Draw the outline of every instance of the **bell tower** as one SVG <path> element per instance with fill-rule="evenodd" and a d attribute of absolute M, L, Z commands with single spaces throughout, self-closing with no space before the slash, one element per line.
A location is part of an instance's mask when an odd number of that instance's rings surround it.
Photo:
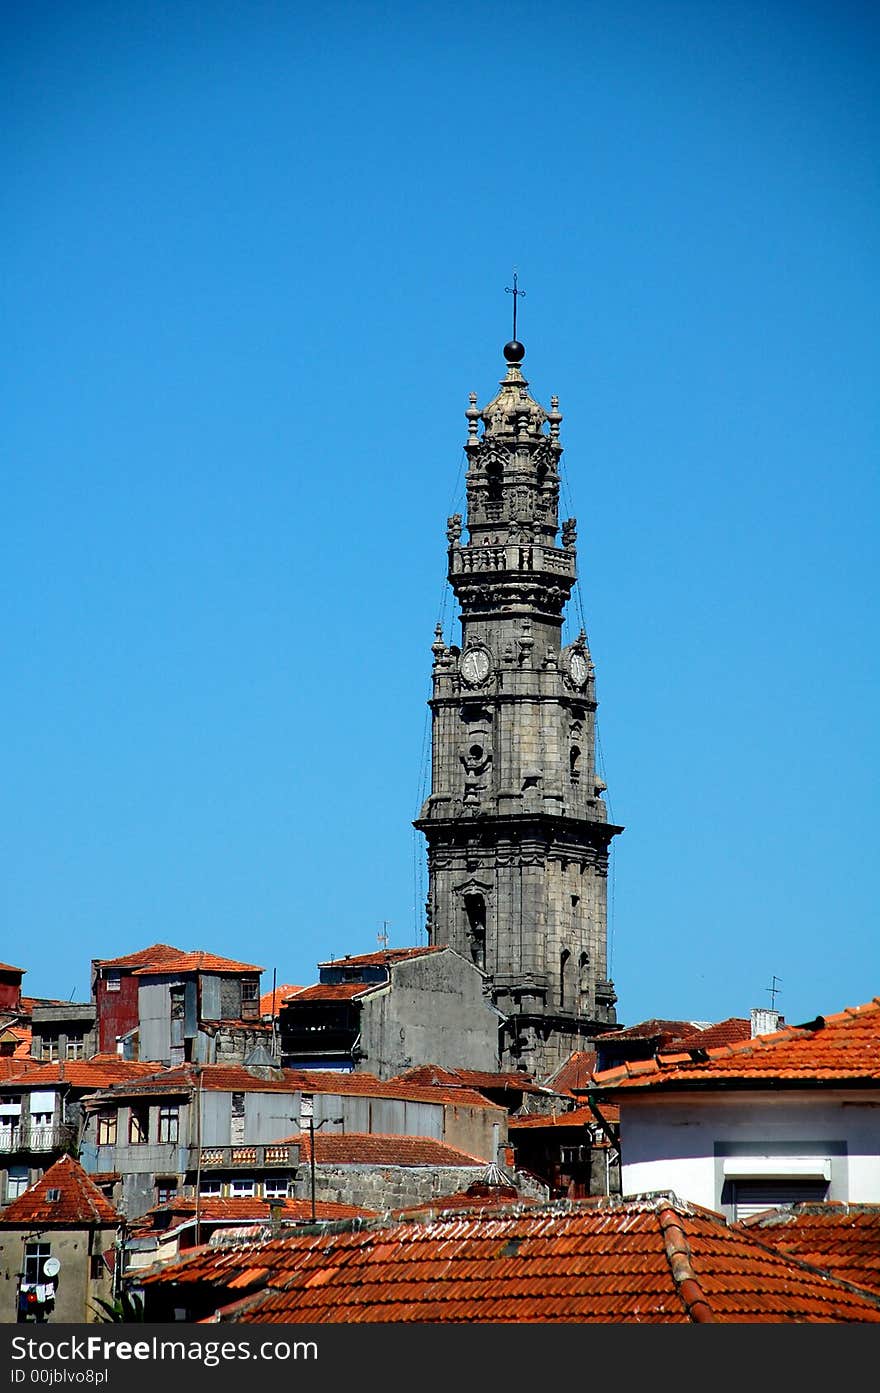
<path fill-rule="evenodd" d="M 595 764 L 595 674 L 583 629 L 573 644 L 561 647 L 563 612 L 576 579 L 576 519 L 558 520 L 561 412 L 554 396 L 548 413 L 530 396 L 521 365 L 526 351 L 515 336 L 502 350 L 508 367 L 497 394 L 481 411 L 472 392 L 467 412 L 467 514 L 448 518 L 448 578 L 461 609 L 462 647 L 446 646 L 440 624 L 433 644 L 432 789 L 414 825 L 426 835 L 428 847 L 428 942 L 449 945 L 485 971 L 491 998 L 500 1015 L 501 1067 L 547 1076 L 590 1036 L 616 1023 L 614 988 L 607 976 L 607 872 L 610 841 L 622 828 L 609 823 Z"/>

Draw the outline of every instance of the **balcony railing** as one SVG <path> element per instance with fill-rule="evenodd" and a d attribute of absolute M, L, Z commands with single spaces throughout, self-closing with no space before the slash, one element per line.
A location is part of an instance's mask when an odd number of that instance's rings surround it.
<path fill-rule="evenodd" d="M 26 1152 L 41 1153 L 62 1149 L 69 1145 L 73 1139 L 75 1129 L 70 1125 L 65 1124 L 57 1126 L 30 1126 L 0 1127 L 0 1153 Z"/>
<path fill-rule="evenodd" d="M 284 1167 L 297 1166 L 299 1159 L 299 1143 L 281 1142 L 270 1143 L 244 1145 L 220 1145 L 201 1148 L 201 1167 L 210 1169 L 244 1167 Z"/>

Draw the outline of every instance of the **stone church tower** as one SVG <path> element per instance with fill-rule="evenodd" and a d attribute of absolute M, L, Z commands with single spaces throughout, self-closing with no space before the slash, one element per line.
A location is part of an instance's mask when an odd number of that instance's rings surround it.
<path fill-rule="evenodd" d="M 433 644 L 432 789 L 415 824 L 428 840 L 428 941 L 450 946 L 486 971 L 493 1001 L 501 1017 L 501 1065 L 545 1077 L 592 1035 L 616 1023 L 614 988 L 607 978 L 607 868 L 610 839 L 622 829 L 609 823 L 596 770 L 594 741 L 595 697 L 594 672 L 584 632 L 564 649 L 561 645 L 562 614 L 576 578 L 576 519 L 563 520 L 559 546 L 559 413 L 555 396 L 548 414 L 531 396 L 520 366 L 526 350 L 515 338 L 503 348 L 508 370 L 494 399 L 480 411 L 472 392 L 468 411 L 466 540 L 460 514 L 448 518 L 448 578 L 461 608 L 462 648 L 445 645 L 440 624 Z"/>

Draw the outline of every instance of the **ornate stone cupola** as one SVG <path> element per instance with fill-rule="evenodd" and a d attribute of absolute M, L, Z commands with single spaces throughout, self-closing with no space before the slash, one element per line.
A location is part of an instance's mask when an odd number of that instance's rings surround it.
<path fill-rule="evenodd" d="M 480 966 L 501 1019 L 500 1060 L 503 1068 L 524 1067 L 542 1078 L 596 1033 L 616 1023 L 614 989 L 607 977 L 607 872 L 609 841 L 622 829 L 609 823 L 595 764 L 595 673 L 583 629 L 572 644 L 561 647 L 562 616 L 576 578 L 576 519 L 558 520 L 561 413 L 555 396 L 547 413 L 531 396 L 521 366 L 526 351 L 515 338 L 503 349 L 508 368 L 496 395 L 481 411 L 472 392 L 467 412 L 467 515 L 447 519 L 448 578 L 461 610 L 462 646 L 448 646 L 438 624 L 433 645 L 432 789 L 415 824 L 427 838 L 429 882 L 426 925 L 430 944 L 448 944 Z"/>

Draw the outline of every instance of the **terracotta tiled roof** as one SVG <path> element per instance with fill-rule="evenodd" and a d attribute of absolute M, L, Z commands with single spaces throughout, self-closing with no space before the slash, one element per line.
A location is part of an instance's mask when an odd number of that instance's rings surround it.
<path fill-rule="evenodd" d="M 0 973 L 8 973 L 25 975 L 26 969 L 9 965 L 10 964 L 0 963 Z"/>
<path fill-rule="evenodd" d="M 408 959 L 445 951 L 443 946 L 416 946 L 407 948 L 389 949 L 367 954 L 354 956 L 350 955 L 318 963 L 318 968 L 339 967 L 359 967 L 381 966 L 386 967 Z"/>
<path fill-rule="evenodd" d="M 580 1107 L 569 1111 L 546 1115 L 536 1114 L 509 1118 L 508 1126 L 511 1131 L 528 1130 L 539 1130 L 543 1128 L 582 1128 L 586 1125 L 597 1125 L 597 1119 L 589 1107 Z M 608 1123 L 619 1121 L 619 1109 L 611 1105 L 602 1105 L 602 1115 Z"/>
<path fill-rule="evenodd" d="M 63 1084 L 79 1089 L 99 1089 L 147 1075 L 155 1069 L 155 1065 L 142 1061 L 130 1061 L 114 1055 L 101 1055 L 88 1060 L 45 1063 L 31 1061 L 31 1066 L 14 1080 L 18 1086 L 42 1088 Z"/>
<path fill-rule="evenodd" d="M 243 1323 L 411 1322 L 428 1323 L 769 1323 L 880 1322 L 880 1300 L 851 1290 L 808 1265 L 756 1242 L 748 1233 L 728 1228 L 721 1217 L 664 1194 L 623 1201 L 601 1200 L 466 1210 L 428 1219 L 374 1220 L 213 1252 L 199 1251 L 190 1259 L 144 1275 L 144 1285 L 174 1282 L 175 1301 L 193 1281 L 215 1286 L 222 1318 Z"/>
<path fill-rule="evenodd" d="M 294 994 L 291 1004 L 295 1006 L 303 1002 L 351 1000 L 384 989 L 386 984 L 379 982 L 360 982 L 342 983 L 318 983 L 301 989 Z"/>
<path fill-rule="evenodd" d="M 654 1060 L 631 1062 L 594 1076 L 599 1092 L 648 1087 L 664 1089 L 725 1086 L 814 1086 L 852 1082 L 870 1086 L 880 1083 L 880 996 L 868 1003 L 800 1026 L 788 1026 L 777 1032 L 709 1050 L 706 1061 L 696 1061 L 682 1048 L 679 1052 L 665 1054 Z"/>
<path fill-rule="evenodd" d="M 134 968 L 158 962 L 165 958 L 178 956 L 182 951 L 170 945 L 157 943 L 139 951 L 119 957 L 108 959 L 98 959 L 94 961 L 97 967 L 124 968 Z"/>
<path fill-rule="evenodd" d="M 13 1057 L 18 1059 L 29 1060 L 32 1038 L 30 1026 L 14 1025 L 7 1026 L 0 1026 L 0 1036 L 4 1043 L 15 1042 L 14 1046 Z"/>
<path fill-rule="evenodd" d="M 358 1074 L 325 1070 L 274 1069 L 266 1078 L 240 1065 L 211 1065 L 197 1066 L 187 1064 L 169 1069 L 156 1070 L 155 1065 L 146 1065 L 151 1073 L 111 1089 L 114 1097 L 184 1091 L 201 1086 L 203 1091 L 297 1092 L 396 1099 L 490 1109 L 504 1115 L 504 1110 L 472 1089 L 410 1085 L 393 1080 L 384 1081 L 371 1074 Z"/>
<path fill-rule="evenodd" d="M 694 1032 L 698 1027 L 697 1023 L 692 1021 L 657 1019 L 651 1019 L 631 1026 L 603 1033 L 594 1037 L 597 1042 L 610 1043 L 621 1041 L 661 1039 L 672 1040 Z"/>
<path fill-rule="evenodd" d="M 27 1070 L 29 1061 L 26 1057 L 22 1057 L 15 1055 L 8 1056 L 0 1056 L 0 1079 L 6 1080 L 19 1077 Z"/>
<path fill-rule="evenodd" d="M 316 1165 L 359 1165 L 413 1167 L 422 1166 L 485 1167 L 485 1161 L 435 1139 L 427 1137 L 358 1133 L 331 1133 L 315 1132 L 315 1155 Z M 298 1133 L 288 1140 L 299 1142 L 301 1163 L 310 1165 L 311 1155 L 310 1136 L 308 1132 Z"/>
<path fill-rule="evenodd" d="M 8 1204 L 0 1214 L 0 1227 L 11 1227 L 38 1224 L 43 1227 L 83 1224 L 117 1225 L 119 1221 L 118 1213 L 79 1164 L 71 1155 L 64 1155 L 45 1172 L 41 1179 Z M 49 1197 L 57 1191 L 57 1198 Z"/>
<path fill-rule="evenodd" d="M 39 997 L 21 996 L 21 1009 L 20 1013 L 27 1016 L 31 1016 L 36 1007 L 45 1006 L 66 1006 L 70 1004 L 67 1000 L 61 999 Z"/>
<path fill-rule="evenodd" d="M 514 1072 L 505 1073 L 462 1069 L 452 1069 L 431 1064 L 413 1067 L 396 1076 L 400 1082 L 420 1084 L 434 1084 L 449 1087 L 469 1087 L 479 1091 L 494 1092 L 508 1091 L 532 1094 L 546 1094 L 549 1090 L 538 1085 L 529 1074 Z"/>
<path fill-rule="evenodd" d="M 264 969 L 258 966 L 233 960 L 202 950 L 190 952 L 179 952 L 165 956 L 160 960 L 134 969 L 133 975 L 158 975 L 173 972 L 262 973 Z"/>
<path fill-rule="evenodd" d="M 695 1048 L 707 1049 L 751 1039 L 751 1020 L 743 1018 L 729 1018 L 701 1029 L 694 1030 L 692 1034 L 683 1036 L 675 1042 L 675 1047 L 686 1051 Z"/>
<path fill-rule="evenodd" d="M 261 995 L 259 1003 L 259 1012 L 261 1016 L 273 1016 L 277 1015 L 279 1007 L 286 997 L 300 992 L 304 988 L 291 984 L 283 984 L 276 987 L 274 991 L 270 991 Z"/>
<path fill-rule="evenodd" d="M 285 1221 L 307 1222 L 311 1220 L 311 1200 L 286 1197 L 276 1200 L 253 1197 L 239 1198 L 206 1196 L 200 1201 L 199 1216 L 207 1223 L 260 1223 L 267 1222 L 276 1209 Z M 131 1226 L 141 1237 L 146 1232 L 165 1232 L 177 1222 L 183 1222 L 196 1216 L 195 1200 L 179 1199 L 151 1209 Z M 375 1211 L 356 1206 L 327 1201 L 315 1201 L 315 1219 L 334 1221 L 350 1219 L 365 1215 L 374 1215 Z M 172 1220 L 171 1224 L 162 1222 L 163 1218 Z"/>
<path fill-rule="evenodd" d="M 800 1204 L 784 1210 L 763 1211 L 736 1225 L 749 1233 L 755 1240 L 772 1246 L 821 1268 L 836 1277 L 880 1294 L 880 1204 L 857 1204 L 827 1201 Z"/>
<path fill-rule="evenodd" d="M 589 1086 L 597 1057 L 595 1051 L 577 1051 L 572 1053 L 556 1073 L 548 1079 L 548 1086 L 560 1093 L 573 1093 L 578 1090 L 582 1090 Z"/>

